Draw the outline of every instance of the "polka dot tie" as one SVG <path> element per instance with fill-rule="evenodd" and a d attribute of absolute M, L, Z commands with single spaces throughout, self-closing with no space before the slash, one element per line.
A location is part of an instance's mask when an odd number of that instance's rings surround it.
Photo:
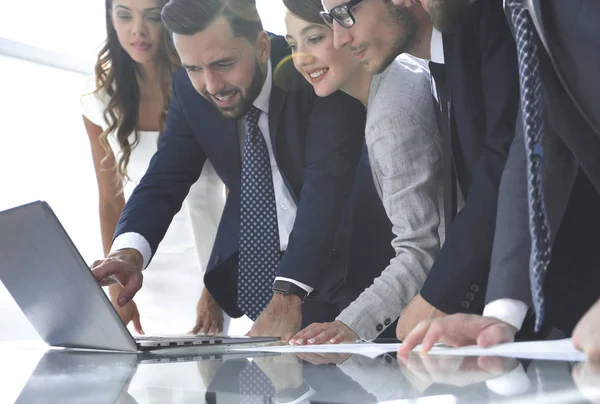
<path fill-rule="evenodd" d="M 507 5 L 510 12 L 515 31 L 520 78 L 521 104 L 525 136 L 525 143 L 528 167 L 527 171 L 529 208 L 529 223 L 532 245 L 530 260 L 530 279 L 532 294 L 532 300 L 536 316 L 535 325 L 535 331 L 539 332 L 543 322 L 545 308 L 543 289 L 544 280 L 551 257 L 551 238 L 544 200 L 542 181 L 542 164 L 543 152 L 542 148 L 543 122 L 542 114 L 545 95 L 540 73 L 538 50 L 538 45 L 534 37 L 534 29 L 521 0 L 507 0 Z"/>
<path fill-rule="evenodd" d="M 276 392 L 273 384 L 271 381 L 254 362 L 249 362 L 240 373 L 238 378 L 240 389 L 240 404 L 270 404 L 275 402 L 274 397 Z"/>
<path fill-rule="evenodd" d="M 238 279 L 238 306 L 249 317 L 255 321 L 272 297 L 272 286 L 280 260 L 280 246 L 275 196 L 269 155 L 266 142 L 258 125 L 258 121 L 261 111 L 254 106 L 245 116 L 247 127 L 247 135 L 243 154 L 241 186 L 241 202 L 240 245 Z"/>

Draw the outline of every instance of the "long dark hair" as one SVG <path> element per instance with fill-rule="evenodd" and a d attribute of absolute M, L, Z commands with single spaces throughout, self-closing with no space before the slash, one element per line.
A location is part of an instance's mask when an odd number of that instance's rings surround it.
<path fill-rule="evenodd" d="M 283 0 L 285 7 L 293 14 L 299 18 L 310 23 L 326 25 L 320 16 L 320 12 L 323 11 L 321 0 Z"/>
<path fill-rule="evenodd" d="M 95 93 L 104 92 L 108 97 L 108 102 L 104 111 L 104 118 L 108 125 L 107 129 L 103 132 L 100 139 L 108 157 L 111 151 L 107 136 L 116 131 L 116 138 L 121 151 L 116 164 L 117 180 L 121 181 L 127 177 L 127 168 L 132 150 L 139 144 L 138 115 L 140 100 L 140 91 L 137 79 L 138 69 L 136 63 L 122 47 L 119 42 L 116 31 L 113 26 L 111 16 L 112 0 L 105 0 L 105 12 L 107 37 L 103 46 L 99 53 L 95 68 L 96 88 Z M 163 29 L 158 51 L 158 77 L 163 98 L 163 106 L 159 121 L 160 131 L 164 130 L 168 105 L 172 95 L 171 82 L 173 71 L 180 66 L 180 61 L 175 49 L 170 35 L 167 30 Z M 130 143 L 129 138 L 131 132 L 135 134 L 134 141 Z M 159 5 L 164 6 L 168 0 L 159 0 Z"/>

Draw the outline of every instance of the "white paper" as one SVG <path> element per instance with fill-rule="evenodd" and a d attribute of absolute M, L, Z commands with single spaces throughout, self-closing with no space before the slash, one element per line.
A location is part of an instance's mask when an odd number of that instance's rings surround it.
<path fill-rule="evenodd" d="M 434 346 L 429 353 L 433 355 L 464 356 L 490 356 L 511 357 L 525 359 L 533 359 L 567 361 L 586 361 L 586 355 L 574 348 L 571 339 L 562 339 L 564 340 L 523 342 L 499 345 L 491 348 L 481 348 L 477 346 L 473 346 L 458 348 L 450 348 L 443 346 Z M 349 344 L 303 345 L 299 346 L 293 345 L 269 346 L 250 348 L 235 348 L 234 351 L 255 352 L 300 353 L 342 353 L 357 354 L 372 358 L 388 353 L 397 351 L 403 344 L 397 343 L 380 344 L 372 343 L 356 343 Z M 417 353 L 420 349 L 420 345 L 413 350 Z"/>
<path fill-rule="evenodd" d="M 490 348 L 481 348 L 477 346 L 472 346 L 460 348 L 451 348 L 447 349 L 434 347 L 429 353 L 433 355 L 479 356 L 490 356 L 511 357 L 523 359 L 534 359 L 564 361 L 585 361 L 587 357 L 584 353 L 579 351 L 574 347 L 571 339 L 561 339 L 563 340 L 521 342 L 498 345 Z"/>
<path fill-rule="evenodd" d="M 292 345 L 270 346 L 251 348 L 235 348 L 236 351 L 253 352 L 266 352 L 289 353 L 342 353 L 357 354 L 372 358 L 391 352 L 396 352 L 401 345 L 400 343 L 383 344 L 367 343 L 357 343 L 353 344 L 335 344 L 313 345 Z"/>

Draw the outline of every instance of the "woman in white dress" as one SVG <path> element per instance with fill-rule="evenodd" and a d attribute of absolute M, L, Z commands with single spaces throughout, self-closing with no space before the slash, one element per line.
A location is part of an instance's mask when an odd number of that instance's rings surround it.
<path fill-rule="evenodd" d="M 164 128 L 168 105 L 171 95 L 171 75 L 180 63 L 169 34 L 162 26 L 160 14 L 166 0 L 106 0 L 106 16 L 107 38 L 96 63 L 94 78 L 90 79 L 81 99 L 85 126 L 89 137 L 99 190 L 99 211 L 104 254 L 109 254 L 115 229 L 126 201 L 144 174 L 156 149 L 160 131 Z M 211 251 L 224 204 L 225 188 L 208 161 L 199 180 L 192 188 L 180 212 L 176 215 L 145 274 L 143 287 L 134 300 L 121 308 L 116 301 L 121 286 L 114 285 L 109 288 L 109 296 L 124 322 L 141 334 L 145 331 L 156 333 L 182 333 L 188 331 L 208 334 L 224 331 L 223 312 L 203 286 L 203 273 Z"/>

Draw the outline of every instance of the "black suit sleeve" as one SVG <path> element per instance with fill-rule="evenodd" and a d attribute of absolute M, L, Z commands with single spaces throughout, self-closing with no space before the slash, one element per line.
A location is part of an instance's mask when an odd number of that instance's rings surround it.
<path fill-rule="evenodd" d="M 517 134 L 513 142 L 500 185 L 497 215 L 497 220 L 488 286 L 486 296 L 486 304 L 492 301 L 503 298 L 511 298 L 525 303 L 531 307 L 531 291 L 529 279 L 529 258 L 531 250 L 531 239 L 529 231 L 529 221 L 527 183 L 527 167 L 523 128 L 520 113 L 517 125 Z"/>
<path fill-rule="evenodd" d="M 503 11 L 501 1 L 486 1 L 479 22 L 473 33 L 478 38 L 481 58 L 481 89 L 485 106 L 485 138 L 472 173 L 472 183 L 463 209 L 459 212 L 447 233 L 445 242 L 421 292 L 424 299 L 437 308 L 447 313 L 465 312 L 482 313 L 489 270 L 496 218 L 499 184 L 510 146 L 514 137 L 519 98 L 518 76 L 515 44 Z"/>
<path fill-rule="evenodd" d="M 359 102 L 339 92 L 327 97 L 315 99 L 309 119 L 308 130 L 305 146 L 305 162 L 304 179 L 298 203 L 297 214 L 294 227 L 290 236 L 288 248 L 282 258 L 277 276 L 290 278 L 315 288 L 319 289 L 323 282 L 325 270 L 333 250 L 337 232 L 350 195 L 364 134 L 365 122 L 365 109 Z"/>
<path fill-rule="evenodd" d="M 163 238 L 174 216 L 181 208 L 182 204 L 188 193 L 190 188 L 198 179 L 206 158 L 200 144 L 194 139 L 186 117 L 178 98 L 177 91 L 177 78 L 186 73 L 180 70 L 175 74 L 173 82 L 174 95 L 169 107 L 166 129 L 159 137 L 158 150 L 152 158 L 146 173 L 126 204 L 120 219 L 115 233 L 115 237 L 123 233 L 134 232 L 143 236 L 149 243 L 154 254 L 159 244 Z"/>

